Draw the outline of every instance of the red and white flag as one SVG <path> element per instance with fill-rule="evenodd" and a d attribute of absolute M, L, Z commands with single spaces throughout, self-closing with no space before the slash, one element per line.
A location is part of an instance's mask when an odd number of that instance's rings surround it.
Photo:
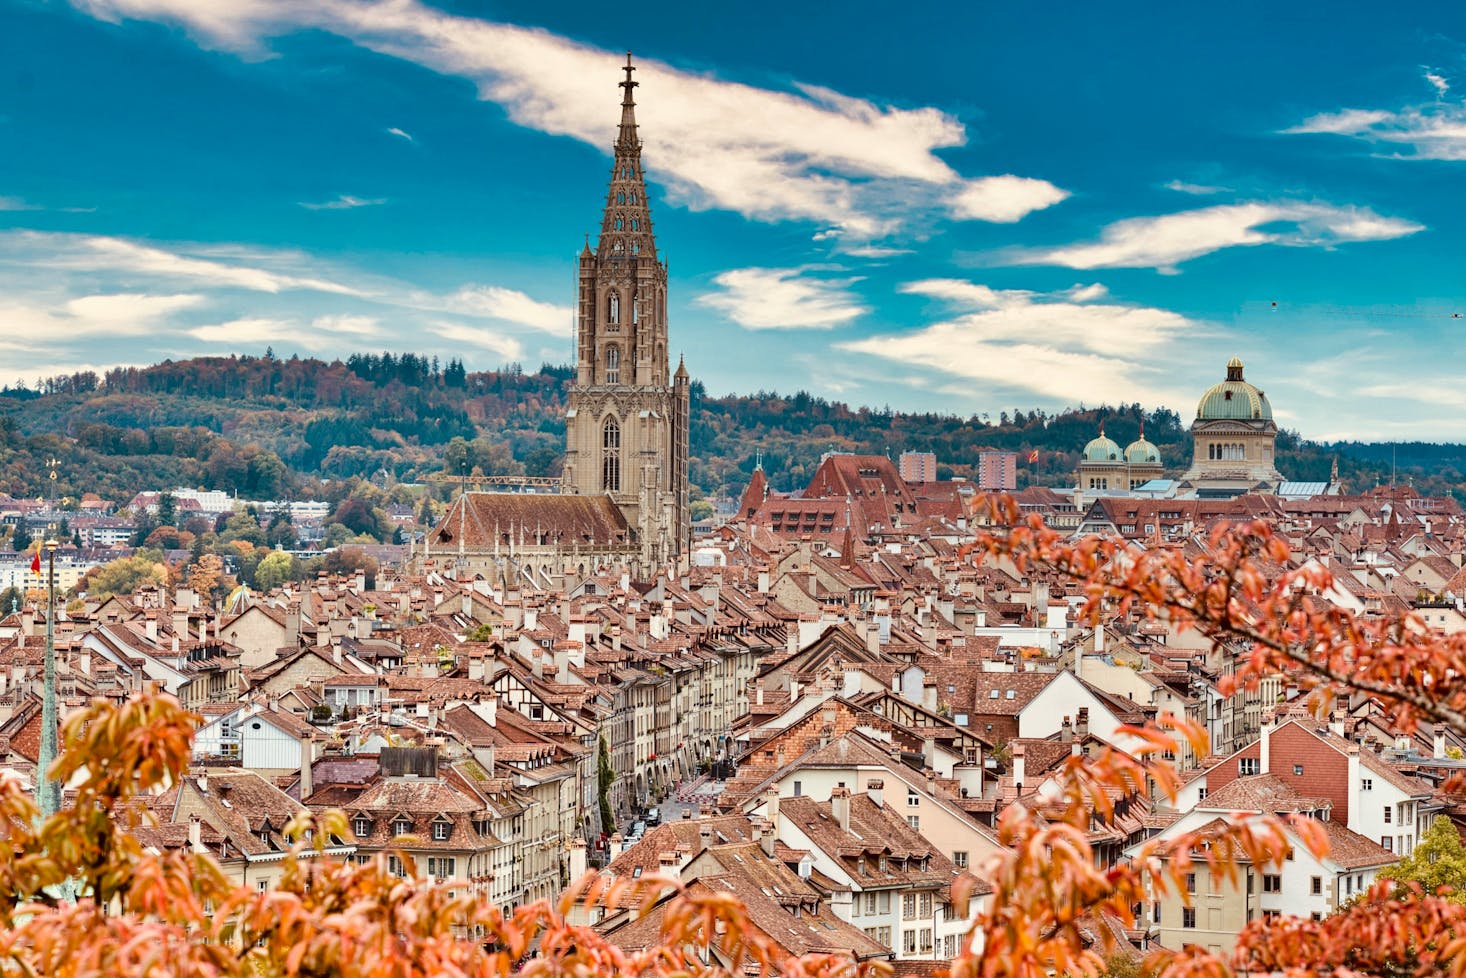
<path fill-rule="evenodd" d="M 39 574 L 41 570 L 41 547 L 38 545 L 33 556 L 30 569 L 32 573 Z"/>

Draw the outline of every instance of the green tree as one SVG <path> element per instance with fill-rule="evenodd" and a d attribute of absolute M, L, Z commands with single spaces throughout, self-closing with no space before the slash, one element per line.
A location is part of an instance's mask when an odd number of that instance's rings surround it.
<path fill-rule="evenodd" d="M 176 523 L 177 515 L 176 500 L 170 492 L 165 491 L 158 497 L 157 524 L 170 527 Z"/>
<path fill-rule="evenodd" d="M 24 595 L 18 588 L 11 586 L 0 591 L 0 616 L 10 614 L 13 609 L 18 609 L 24 602 Z"/>
<path fill-rule="evenodd" d="M 139 586 L 152 584 L 166 586 L 171 578 L 159 552 L 143 550 L 129 557 L 120 558 L 92 570 L 80 582 L 78 589 L 94 597 L 103 597 L 130 594 Z"/>
<path fill-rule="evenodd" d="M 1425 893 L 1434 894 L 1444 887 L 1449 889 L 1448 898 L 1454 902 L 1466 904 L 1466 848 L 1454 823 L 1446 816 L 1438 814 L 1411 854 L 1380 873 L 1381 877 L 1403 884 L 1418 883 Z"/>
<path fill-rule="evenodd" d="M 616 779 L 611 765 L 608 742 L 603 733 L 599 739 L 597 767 L 598 805 L 602 831 L 608 833 L 615 832 L 615 824 L 609 798 L 610 789 Z"/>
<path fill-rule="evenodd" d="M 293 578 L 295 558 L 288 554 L 280 551 L 273 551 L 265 556 L 255 568 L 254 579 L 256 588 L 266 591 L 273 590 L 285 582 Z"/>
<path fill-rule="evenodd" d="M 17 552 L 22 552 L 29 549 L 33 545 L 34 539 L 25 524 L 23 522 L 17 524 L 11 539 L 13 549 Z"/>

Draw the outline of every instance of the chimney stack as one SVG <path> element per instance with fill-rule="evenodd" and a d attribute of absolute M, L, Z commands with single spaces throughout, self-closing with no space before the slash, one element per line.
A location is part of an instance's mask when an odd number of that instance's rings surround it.
<path fill-rule="evenodd" d="M 884 807 L 883 790 L 883 780 L 879 779 L 874 779 L 867 782 L 866 788 L 866 792 L 871 801 L 879 808 Z"/>
<path fill-rule="evenodd" d="M 1089 730 L 1089 711 L 1088 707 L 1082 707 L 1078 709 L 1075 726 L 1075 734 L 1078 739 L 1082 739 L 1088 736 Z"/>
<path fill-rule="evenodd" d="M 1060 741 L 1063 743 L 1072 743 L 1074 739 L 1074 732 L 1072 726 L 1070 716 L 1063 716 L 1060 733 Z"/>
<path fill-rule="evenodd" d="M 842 830 L 848 833 L 850 829 L 850 792 L 845 787 L 835 787 L 831 793 L 831 807 L 833 818 Z"/>

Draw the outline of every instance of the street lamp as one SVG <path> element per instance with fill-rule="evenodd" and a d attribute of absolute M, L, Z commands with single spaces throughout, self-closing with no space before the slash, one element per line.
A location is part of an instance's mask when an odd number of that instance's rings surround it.
<path fill-rule="evenodd" d="M 48 607 L 46 621 L 41 730 L 38 754 L 36 787 L 38 808 L 43 821 L 60 808 L 60 785 L 52 781 L 49 770 L 57 756 L 57 712 L 54 635 L 55 601 L 55 554 L 58 544 L 53 536 L 43 542 L 47 555 L 47 575 Z"/>

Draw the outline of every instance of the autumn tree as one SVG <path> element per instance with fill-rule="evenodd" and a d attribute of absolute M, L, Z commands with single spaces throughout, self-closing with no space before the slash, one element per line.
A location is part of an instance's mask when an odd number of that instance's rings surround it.
<path fill-rule="evenodd" d="M 1010 498 L 988 501 L 994 527 L 979 534 L 976 553 L 1012 566 L 1020 575 L 1049 574 L 1068 579 L 1085 599 L 1080 614 L 1096 627 L 1116 617 L 1164 622 L 1173 631 L 1194 630 L 1220 646 L 1241 641 L 1245 651 L 1217 684 L 1223 696 L 1257 688 L 1265 678 L 1280 675 L 1305 693 L 1308 704 L 1323 714 L 1344 691 L 1365 691 L 1385 704 L 1394 723 L 1407 733 L 1426 720 L 1466 735 L 1466 635 L 1432 632 L 1415 616 L 1357 615 L 1326 600 L 1334 579 L 1322 563 L 1297 559 L 1266 523 L 1216 527 L 1201 546 L 1144 546 L 1116 538 L 1070 538 L 1021 513 Z M 1282 864 L 1289 848 L 1285 827 L 1319 856 L 1329 847 L 1321 824 L 1305 816 L 1259 816 L 1212 824 L 1162 843 L 1159 836 L 1132 848 L 1128 863 L 1098 867 L 1086 835 L 1093 824 L 1110 820 L 1116 800 L 1144 791 L 1175 801 L 1178 777 L 1172 763 L 1159 761 L 1186 736 L 1196 757 L 1207 754 L 1205 734 L 1185 721 L 1163 717 L 1143 727 L 1122 727 L 1118 732 L 1143 744 L 1125 755 L 1109 749 L 1065 761 L 1059 797 L 1038 818 L 1017 805 L 1004 809 L 997 827 L 1005 848 L 985 869 L 997 892 L 980 925 L 986 943 L 980 957 L 954 962 L 951 978 L 1045 977 L 1059 971 L 1095 975 L 1104 970 L 1104 948 L 1085 948 L 1079 938 L 1081 922 L 1103 913 L 1127 927 L 1137 924 L 1137 911 L 1159 893 L 1189 900 L 1183 878 L 1195 862 L 1237 886 L 1249 866 L 1260 871 Z M 1151 952 L 1145 969 L 1166 978 L 1231 975 L 1234 968 L 1253 972 L 1466 974 L 1466 908 L 1413 882 L 1399 891 L 1381 881 L 1347 908 L 1320 921 L 1283 916 L 1249 922 L 1229 960 L 1194 946 Z M 1445 786 L 1460 788 L 1459 776 Z"/>
<path fill-rule="evenodd" d="M 294 579 L 295 558 L 281 551 L 272 551 L 263 557 L 255 568 L 254 577 L 255 586 L 261 590 L 267 591 L 275 589 L 288 580 Z"/>
<path fill-rule="evenodd" d="M 215 554 L 206 553 L 190 566 L 187 577 L 187 586 L 206 601 L 211 600 L 224 585 L 226 580 L 222 558 Z"/>

